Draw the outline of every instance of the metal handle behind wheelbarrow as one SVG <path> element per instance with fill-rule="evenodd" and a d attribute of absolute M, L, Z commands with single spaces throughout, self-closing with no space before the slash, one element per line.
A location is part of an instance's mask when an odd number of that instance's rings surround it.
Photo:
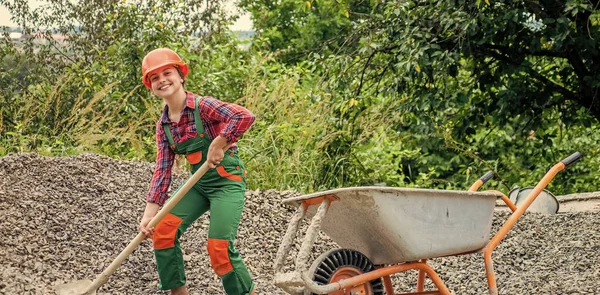
<path fill-rule="evenodd" d="M 474 192 L 476 191 L 483 185 L 493 178 L 495 174 L 491 171 L 489 171 L 479 179 L 470 187 L 468 191 Z M 516 210 L 516 205 L 503 193 L 499 191 L 493 190 L 489 190 L 486 192 L 493 192 L 498 194 L 502 197 L 501 198 L 510 209 L 513 212 L 517 211 Z"/>

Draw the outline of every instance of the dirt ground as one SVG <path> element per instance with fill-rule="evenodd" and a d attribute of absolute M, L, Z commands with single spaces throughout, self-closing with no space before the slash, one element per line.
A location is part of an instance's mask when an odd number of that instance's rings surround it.
<path fill-rule="evenodd" d="M 566 213 L 589 212 L 600 212 L 600 192 L 591 192 L 589 193 L 583 193 L 564 195 L 555 196 L 555 198 L 558 202 L 558 213 Z M 497 210 L 510 211 L 506 205 L 503 201 L 499 200 L 498 199 L 496 207 Z M 542 200 L 537 200 L 534 202 L 539 202 Z"/>
<path fill-rule="evenodd" d="M 600 212 L 600 192 L 593 192 L 591 193 L 571 194 L 569 195 L 557 196 L 557 200 L 559 201 L 559 212 Z"/>
<path fill-rule="evenodd" d="M 137 233 L 137 228 L 145 203 L 144 197 L 155 165 L 148 163 L 116 160 L 106 157 L 89 154 L 72 157 L 45 157 L 34 154 L 11 154 L 0 159 L 0 281 L 0 294 L 54 294 L 54 285 L 81 279 L 92 279 L 105 268 Z M 600 294 L 600 231 L 599 198 L 589 196 L 585 197 L 562 196 L 561 209 L 557 215 L 526 213 L 495 251 L 493 256 L 500 294 Z M 256 282 L 258 294 L 286 294 L 273 283 L 273 261 L 294 209 L 285 207 L 280 203 L 283 199 L 300 195 L 296 192 L 264 191 L 247 191 L 246 202 L 236 244 Z M 158 281 L 150 242 L 146 241 L 141 245 L 100 290 L 97 294 L 167 294 L 157 289 Z M 190 294 L 223 294 L 219 279 L 212 271 L 205 248 L 209 214 L 199 219 L 184 236 L 182 241 Z M 462 256 L 432 259 L 431 264 L 454 294 L 488 294 L 481 253 Z M 408 292 L 415 289 L 416 273 L 395 275 L 393 281 L 397 292 Z M 313 251 L 315 257 L 337 245 L 322 233 Z M 494 214 L 492 235 L 510 215 L 501 209 Z M 173 188 L 184 182 L 185 175 L 175 177 Z M 291 255 L 297 252 L 299 240 Z"/>

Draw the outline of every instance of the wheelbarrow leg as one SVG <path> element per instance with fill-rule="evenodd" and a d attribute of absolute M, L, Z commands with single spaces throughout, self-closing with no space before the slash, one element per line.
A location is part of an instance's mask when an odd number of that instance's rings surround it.
<path fill-rule="evenodd" d="M 288 226 L 288 228 L 278 250 L 275 261 L 274 266 L 275 273 L 279 272 L 283 268 L 285 261 L 285 259 L 291 248 L 293 240 L 294 240 L 297 234 L 299 226 L 301 220 L 305 217 L 306 211 L 305 207 L 299 206 L 296 211 L 291 220 Z"/>
<path fill-rule="evenodd" d="M 331 201 L 330 199 L 326 198 L 322 202 L 318 209 L 309 226 L 305 235 L 305 237 L 298 252 L 295 263 L 298 270 L 303 273 L 307 271 L 309 267 L 308 261 L 311 253 L 312 248 L 315 242 L 317 236 L 320 229 L 321 223 L 324 218 Z M 312 282 L 312 278 L 310 281 Z"/>
<path fill-rule="evenodd" d="M 424 290 L 424 286 L 425 272 L 421 269 L 420 268 L 418 273 L 417 288 L 417 292 L 423 292 Z M 426 263 L 427 259 L 423 259 L 419 262 Z"/>
<path fill-rule="evenodd" d="M 422 267 L 419 267 L 419 273 L 423 272 L 427 274 L 433 283 L 437 288 L 440 294 L 443 295 L 451 295 L 450 291 L 447 288 L 441 279 L 433 269 L 428 265 L 424 262 L 421 262 Z M 423 276 L 424 278 L 424 273 Z"/>
<path fill-rule="evenodd" d="M 426 293 L 428 292 L 424 292 L 425 281 L 426 271 L 429 267 L 425 258 L 416 263 L 423 266 L 417 267 L 418 271 L 418 275 L 417 288 L 416 292 Z M 391 279 L 389 275 L 386 276 L 383 276 L 383 281 L 384 287 L 386 294 L 391 295 L 395 295 L 393 285 Z M 431 291 L 432 294 L 447 294 L 443 292 L 450 292 L 445 286 L 439 277 L 434 283 L 438 289 L 437 291 Z M 437 277 L 433 269 L 429 270 Z M 418 294 L 416 293 L 406 293 L 409 294 Z"/>
<path fill-rule="evenodd" d="M 488 287 L 489 295 L 498 295 L 497 283 L 496 282 L 494 270 L 493 265 L 493 261 L 491 255 L 491 251 L 486 251 L 484 254 L 484 259 L 486 274 L 488 282 Z"/>
<path fill-rule="evenodd" d="M 376 270 L 330 284 L 324 285 L 312 286 L 313 293 L 326 294 L 336 291 L 350 288 L 377 278 L 383 278 L 386 294 L 391 295 L 428 294 L 451 295 L 451 293 L 437 274 L 429 265 L 421 261 L 419 262 L 412 262 L 382 267 Z M 422 270 L 431 280 L 437 288 L 437 290 L 426 292 L 395 294 L 390 277 L 391 274 L 408 271 L 409 270 Z M 309 278 L 305 278 L 305 282 L 308 282 Z"/>
<path fill-rule="evenodd" d="M 389 275 L 383 277 L 383 282 L 386 294 L 387 295 L 391 295 L 395 294 L 395 293 L 391 279 Z"/>

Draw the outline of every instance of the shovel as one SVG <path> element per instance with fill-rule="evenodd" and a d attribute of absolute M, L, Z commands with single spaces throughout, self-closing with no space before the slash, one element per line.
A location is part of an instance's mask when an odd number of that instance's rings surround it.
<path fill-rule="evenodd" d="M 127 258 L 141 242 L 145 240 L 146 236 L 140 232 L 126 247 L 117 257 L 102 273 L 97 276 L 93 282 L 89 280 L 81 280 L 56 286 L 55 289 L 57 295 L 95 295 L 97 289 L 107 282 L 109 278 Z M 155 227 L 162 219 L 181 199 L 191 188 L 208 170 L 208 161 L 206 161 L 185 183 L 162 208 L 148 224 L 149 228 Z"/>

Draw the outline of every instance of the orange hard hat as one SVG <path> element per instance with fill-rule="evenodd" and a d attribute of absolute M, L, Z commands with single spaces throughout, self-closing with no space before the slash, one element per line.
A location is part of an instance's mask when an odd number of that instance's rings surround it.
<path fill-rule="evenodd" d="M 159 48 L 151 51 L 145 56 L 142 62 L 142 80 L 145 86 L 149 89 L 151 88 L 150 83 L 148 76 L 151 72 L 162 67 L 170 65 L 177 67 L 183 74 L 185 78 L 188 74 L 189 70 L 187 65 L 181 58 L 177 53 L 170 49 L 166 48 Z"/>

